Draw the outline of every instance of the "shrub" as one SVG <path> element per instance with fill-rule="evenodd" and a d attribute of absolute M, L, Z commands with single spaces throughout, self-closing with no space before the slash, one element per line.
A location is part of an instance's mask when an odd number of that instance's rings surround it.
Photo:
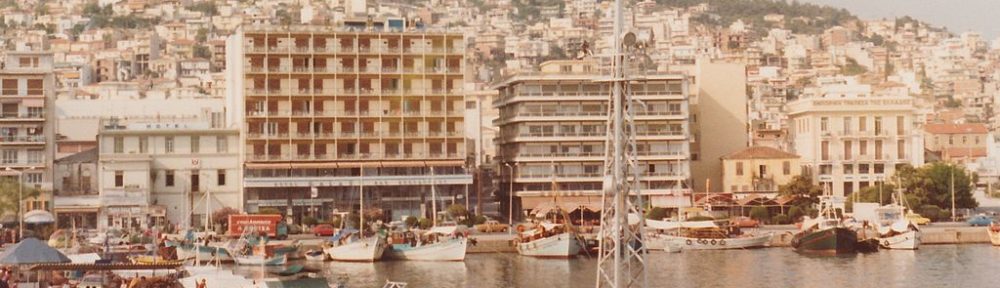
<path fill-rule="evenodd" d="M 270 207 L 265 207 L 267 208 L 262 208 L 258 210 L 257 214 L 265 215 L 268 214 L 273 214 L 282 215 L 282 213 L 279 209 Z"/>
<path fill-rule="evenodd" d="M 758 220 L 762 222 L 766 222 L 771 219 L 770 218 L 769 212 L 766 207 L 758 206 L 757 207 L 753 207 L 750 212 L 750 218 Z"/>
<path fill-rule="evenodd" d="M 780 214 L 773 217 L 773 223 L 780 224 L 789 224 L 792 222 L 788 215 Z"/>
<path fill-rule="evenodd" d="M 930 204 L 921 206 L 917 209 L 917 213 L 921 214 L 921 215 L 930 219 L 933 221 L 938 221 L 942 220 L 941 215 L 945 214 L 945 211 L 938 207 L 934 205 L 928 205 Z M 944 217 L 946 218 L 950 217 L 950 214 Z"/>
<path fill-rule="evenodd" d="M 420 218 L 418 224 L 419 222 L 419 227 L 422 229 L 426 229 L 430 228 L 433 224 L 433 223 L 432 219 L 426 218 Z"/>
<path fill-rule="evenodd" d="M 317 224 L 318 222 L 318 220 L 316 218 L 307 216 L 302 218 L 302 224 L 305 225 L 312 226 Z"/>
<path fill-rule="evenodd" d="M 661 220 L 667 217 L 668 214 L 667 209 L 659 207 L 653 207 L 653 208 L 648 211 L 647 210 L 646 217 L 648 219 L 657 220 Z"/>
<path fill-rule="evenodd" d="M 790 221 L 791 222 L 795 222 L 800 221 L 803 216 L 805 215 L 805 211 L 800 207 L 796 206 L 792 206 L 788 211 L 788 215 L 787 215 Z"/>
<path fill-rule="evenodd" d="M 408 216 L 404 221 L 405 225 L 408 227 L 415 227 L 418 223 L 419 219 L 418 218 L 413 216 Z"/>

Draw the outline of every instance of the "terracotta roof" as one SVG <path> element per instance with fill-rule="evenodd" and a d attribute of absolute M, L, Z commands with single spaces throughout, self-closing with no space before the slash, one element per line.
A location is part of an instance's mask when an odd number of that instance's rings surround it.
<path fill-rule="evenodd" d="M 729 154 L 720 158 L 725 159 L 776 159 L 801 158 L 798 155 L 770 147 L 762 146 L 753 146 Z"/>
<path fill-rule="evenodd" d="M 971 124 L 926 124 L 924 128 L 928 133 L 937 134 L 984 134 L 988 133 L 988 129 L 985 124 L 979 123 L 975 123 Z"/>
<path fill-rule="evenodd" d="M 987 157 L 987 148 L 946 148 L 944 154 L 949 158 L 955 158 L 974 157 L 972 158 Z"/>

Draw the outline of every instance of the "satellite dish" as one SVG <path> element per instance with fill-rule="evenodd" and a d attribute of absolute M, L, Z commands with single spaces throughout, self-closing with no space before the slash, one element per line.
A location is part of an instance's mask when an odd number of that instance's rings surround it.
<path fill-rule="evenodd" d="M 632 47 L 636 44 L 637 38 L 635 34 L 631 32 L 627 32 L 623 37 L 623 45 L 625 45 L 625 47 Z"/>

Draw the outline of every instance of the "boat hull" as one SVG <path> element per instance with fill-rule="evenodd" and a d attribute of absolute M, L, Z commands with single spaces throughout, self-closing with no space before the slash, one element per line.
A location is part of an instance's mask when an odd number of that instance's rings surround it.
<path fill-rule="evenodd" d="M 284 265 L 288 259 L 287 255 L 281 255 L 268 258 L 261 255 L 250 255 L 246 256 L 238 256 L 234 257 L 235 262 L 239 265 L 251 265 L 258 266 L 262 265 L 269 266 L 277 266 Z"/>
<path fill-rule="evenodd" d="M 858 240 L 857 233 L 847 228 L 838 227 L 836 228 L 829 228 L 797 235 L 792 241 L 793 246 L 798 252 L 810 254 L 832 255 L 856 253 Z"/>
<path fill-rule="evenodd" d="M 658 234 L 660 235 L 650 235 L 647 248 L 654 250 L 666 250 L 671 247 L 677 247 L 684 250 L 714 250 L 735 249 L 756 248 L 769 246 L 772 238 L 773 234 L 758 235 L 747 237 L 727 238 L 719 239 L 695 238 Z"/>
<path fill-rule="evenodd" d="M 329 257 L 335 261 L 360 262 L 372 262 L 380 259 L 385 252 L 386 244 L 384 238 L 380 237 L 370 237 L 368 238 L 334 247 L 329 247 L 324 250 Z"/>
<path fill-rule="evenodd" d="M 467 238 L 455 238 L 432 244 L 414 247 L 412 247 L 408 244 L 400 244 L 392 245 L 390 249 L 387 249 L 385 254 L 389 259 L 419 261 L 464 261 L 467 248 Z"/>
<path fill-rule="evenodd" d="M 314 251 L 307 251 L 304 255 L 305 259 L 308 261 L 320 261 L 318 262 L 329 260 L 327 253 L 321 250 L 318 250 Z"/>
<path fill-rule="evenodd" d="M 517 244 L 517 250 L 520 255 L 526 256 L 548 258 L 568 258 L 576 256 L 580 252 L 581 248 L 575 236 L 569 232 L 538 239 L 533 241 Z"/>
<path fill-rule="evenodd" d="M 1000 246 L 1000 233 L 999 229 L 994 229 L 994 226 L 989 226 L 991 227 L 987 227 L 988 234 L 992 245 L 999 246 Z"/>
<path fill-rule="evenodd" d="M 888 237 L 879 237 L 879 243 L 882 248 L 889 249 L 912 250 L 918 249 L 921 242 L 921 231 L 910 230 L 903 233 Z"/>
<path fill-rule="evenodd" d="M 233 261 L 233 259 L 226 249 L 218 247 L 202 246 L 197 247 L 189 245 L 176 246 L 177 258 L 181 260 L 190 259 L 199 259 L 199 261 L 213 261 L 216 257 L 220 261 L 226 262 Z"/>

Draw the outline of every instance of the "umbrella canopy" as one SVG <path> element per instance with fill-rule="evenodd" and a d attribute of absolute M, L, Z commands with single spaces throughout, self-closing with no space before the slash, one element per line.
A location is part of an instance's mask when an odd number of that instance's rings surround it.
<path fill-rule="evenodd" d="M 0 264 L 13 265 L 42 264 L 40 263 L 69 263 L 72 261 L 66 256 L 57 250 L 50 247 L 36 238 L 25 238 L 20 242 L 9 247 L 0 254 Z"/>
<path fill-rule="evenodd" d="M 33 210 L 28 212 L 24 216 L 24 222 L 31 224 L 54 223 L 56 218 L 50 213 L 46 211 L 42 210 Z"/>

